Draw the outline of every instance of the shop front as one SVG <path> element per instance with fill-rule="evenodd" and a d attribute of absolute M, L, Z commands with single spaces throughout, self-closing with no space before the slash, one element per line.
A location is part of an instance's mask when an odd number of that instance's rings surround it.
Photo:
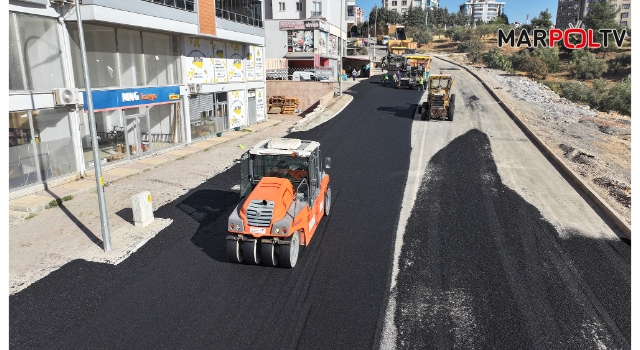
<path fill-rule="evenodd" d="M 179 86 L 166 86 L 162 87 L 151 87 L 107 90 L 93 90 L 92 95 L 100 160 L 103 163 L 136 157 L 171 146 L 183 141 L 180 114 L 180 103 L 181 99 Z M 82 141 L 85 166 L 92 167 L 94 162 L 87 107 L 85 104 L 85 109 L 80 122 L 80 136 Z M 86 92 L 84 97 L 86 101 Z"/>
<path fill-rule="evenodd" d="M 189 94 L 187 99 L 190 131 L 191 140 L 207 137 L 216 134 L 220 136 L 223 132 L 263 120 L 265 115 L 263 111 L 252 110 L 251 119 L 248 118 L 247 99 L 251 98 L 252 107 L 256 106 L 257 91 L 264 95 L 264 83 L 265 77 L 262 47 L 247 45 L 241 43 L 220 41 L 207 38 L 188 37 L 183 39 L 184 61 L 184 75 Z M 253 87 L 258 87 L 253 92 L 249 97 L 248 90 Z"/>

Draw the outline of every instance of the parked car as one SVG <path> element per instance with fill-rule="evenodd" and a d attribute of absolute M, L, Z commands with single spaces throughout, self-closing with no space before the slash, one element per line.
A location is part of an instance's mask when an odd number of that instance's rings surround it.
<path fill-rule="evenodd" d="M 328 80 L 326 77 L 318 76 L 312 71 L 294 71 L 292 75 L 292 80 L 295 81 L 324 81 Z"/>

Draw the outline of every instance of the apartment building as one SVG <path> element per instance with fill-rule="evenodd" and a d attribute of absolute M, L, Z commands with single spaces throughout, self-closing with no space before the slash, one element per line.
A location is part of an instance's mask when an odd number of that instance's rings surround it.
<path fill-rule="evenodd" d="M 269 39 L 265 46 L 268 71 L 278 71 L 278 77 L 289 75 L 289 70 L 304 69 L 316 71 L 317 75 L 324 76 L 330 79 L 337 79 L 340 52 L 345 55 L 344 49 L 346 41 L 347 21 L 347 5 L 350 0 L 266 0 L 265 5 L 265 15 L 264 26 L 266 35 Z"/>
<path fill-rule="evenodd" d="M 481 20 L 486 23 L 495 19 L 503 13 L 504 9 L 505 2 L 498 2 L 494 0 L 472 0 L 464 3 L 460 5 L 460 11 L 467 15 L 473 15 L 474 21 L 477 22 Z"/>
<path fill-rule="evenodd" d="M 356 25 L 363 23 L 365 19 L 365 10 L 357 6 L 354 6 L 355 22 Z"/>
<path fill-rule="evenodd" d="M 404 15 L 408 10 L 411 5 L 415 8 L 430 9 L 439 8 L 439 0 L 382 0 L 382 6 L 391 10 L 396 11 Z"/>
<path fill-rule="evenodd" d="M 264 35 L 262 1 L 256 0 L 83 0 L 78 9 L 70 0 L 9 0 L 9 7 L 9 182 L 10 196 L 17 197 L 55 182 L 64 181 L 92 170 L 96 160 L 108 167 L 113 163 L 146 155 L 162 149 L 259 121 L 265 118 Z M 98 140 L 91 138 L 81 54 L 77 12 L 81 13 Z M 98 142 L 100 159 L 93 159 L 92 142 Z"/>
<path fill-rule="evenodd" d="M 591 9 L 591 4 L 599 0 L 558 0 L 558 5 L 556 19 L 556 28 L 563 29 L 568 28 L 570 23 L 574 24 L 583 20 Z M 616 19 L 617 23 L 623 27 L 631 28 L 631 0 L 610 0 L 612 8 L 619 11 Z"/>

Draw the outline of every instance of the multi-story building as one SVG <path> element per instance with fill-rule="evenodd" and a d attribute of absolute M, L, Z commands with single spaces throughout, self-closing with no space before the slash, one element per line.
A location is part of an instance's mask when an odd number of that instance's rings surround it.
<path fill-rule="evenodd" d="M 556 28 L 563 29 L 568 28 L 570 23 L 575 24 L 579 21 L 583 20 L 591 9 L 591 5 L 595 0 L 558 0 L 558 5 L 556 19 Z M 614 10 L 619 10 L 616 20 L 622 27 L 631 28 L 631 0 L 610 0 L 611 5 Z"/>
<path fill-rule="evenodd" d="M 12 196 L 16 197 L 55 182 L 64 181 L 92 170 L 96 161 L 106 163 L 143 156 L 162 149 L 265 119 L 264 33 L 261 0 L 230 1 L 226 0 L 84 0 L 78 9 L 72 1 L 50 0 L 10 0 L 9 5 L 9 76 L 9 187 Z M 81 13 L 97 135 L 97 140 L 91 139 L 77 13 Z M 93 159 L 92 142 L 98 143 L 100 159 Z"/>
<path fill-rule="evenodd" d="M 317 74 L 332 79 L 337 78 L 340 53 L 345 56 L 345 51 L 347 24 L 347 4 L 349 0 L 266 0 L 265 5 L 265 17 L 264 26 L 268 40 L 265 47 L 269 78 L 273 75 L 270 71 L 277 71 L 278 77 L 282 77 L 280 72 L 285 71 L 283 75 L 289 75 L 288 70 L 301 69 L 315 70 Z"/>
<path fill-rule="evenodd" d="M 404 15 L 408 10 L 410 6 L 417 8 L 427 9 L 428 10 L 439 7 L 439 0 L 382 0 L 382 6 L 391 10 L 396 11 Z"/>
<path fill-rule="evenodd" d="M 357 6 L 354 7 L 355 15 L 355 22 L 356 26 L 358 24 L 364 23 L 365 17 L 365 10 Z"/>
<path fill-rule="evenodd" d="M 468 15 L 472 15 L 476 23 L 481 20 L 485 23 L 495 19 L 503 13 L 505 2 L 498 2 L 494 0 L 470 0 L 460 5 L 460 10 L 463 14 Z"/>

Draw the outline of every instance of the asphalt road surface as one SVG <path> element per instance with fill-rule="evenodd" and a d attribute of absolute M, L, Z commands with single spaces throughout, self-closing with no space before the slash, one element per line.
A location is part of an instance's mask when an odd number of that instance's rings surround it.
<path fill-rule="evenodd" d="M 442 68 L 456 76 L 457 109 L 454 122 L 412 120 L 420 92 L 381 87 L 377 76 L 352 87 L 353 102 L 335 118 L 311 130 L 289 136 L 320 141 L 323 156 L 332 157 L 331 182 L 333 205 L 330 218 L 325 216 L 294 270 L 227 263 L 224 250 L 227 217 L 238 201 L 239 168 L 238 164 L 156 211 L 154 216 L 174 219 L 173 223 L 118 266 L 75 260 L 10 298 L 10 344 L 12 348 L 79 348 L 352 349 L 400 348 L 473 349 L 487 348 L 550 349 L 627 348 L 630 342 L 630 243 L 618 238 L 615 233 L 537 150 L 468 74 L 434 61 L 432 71 Z"/>

